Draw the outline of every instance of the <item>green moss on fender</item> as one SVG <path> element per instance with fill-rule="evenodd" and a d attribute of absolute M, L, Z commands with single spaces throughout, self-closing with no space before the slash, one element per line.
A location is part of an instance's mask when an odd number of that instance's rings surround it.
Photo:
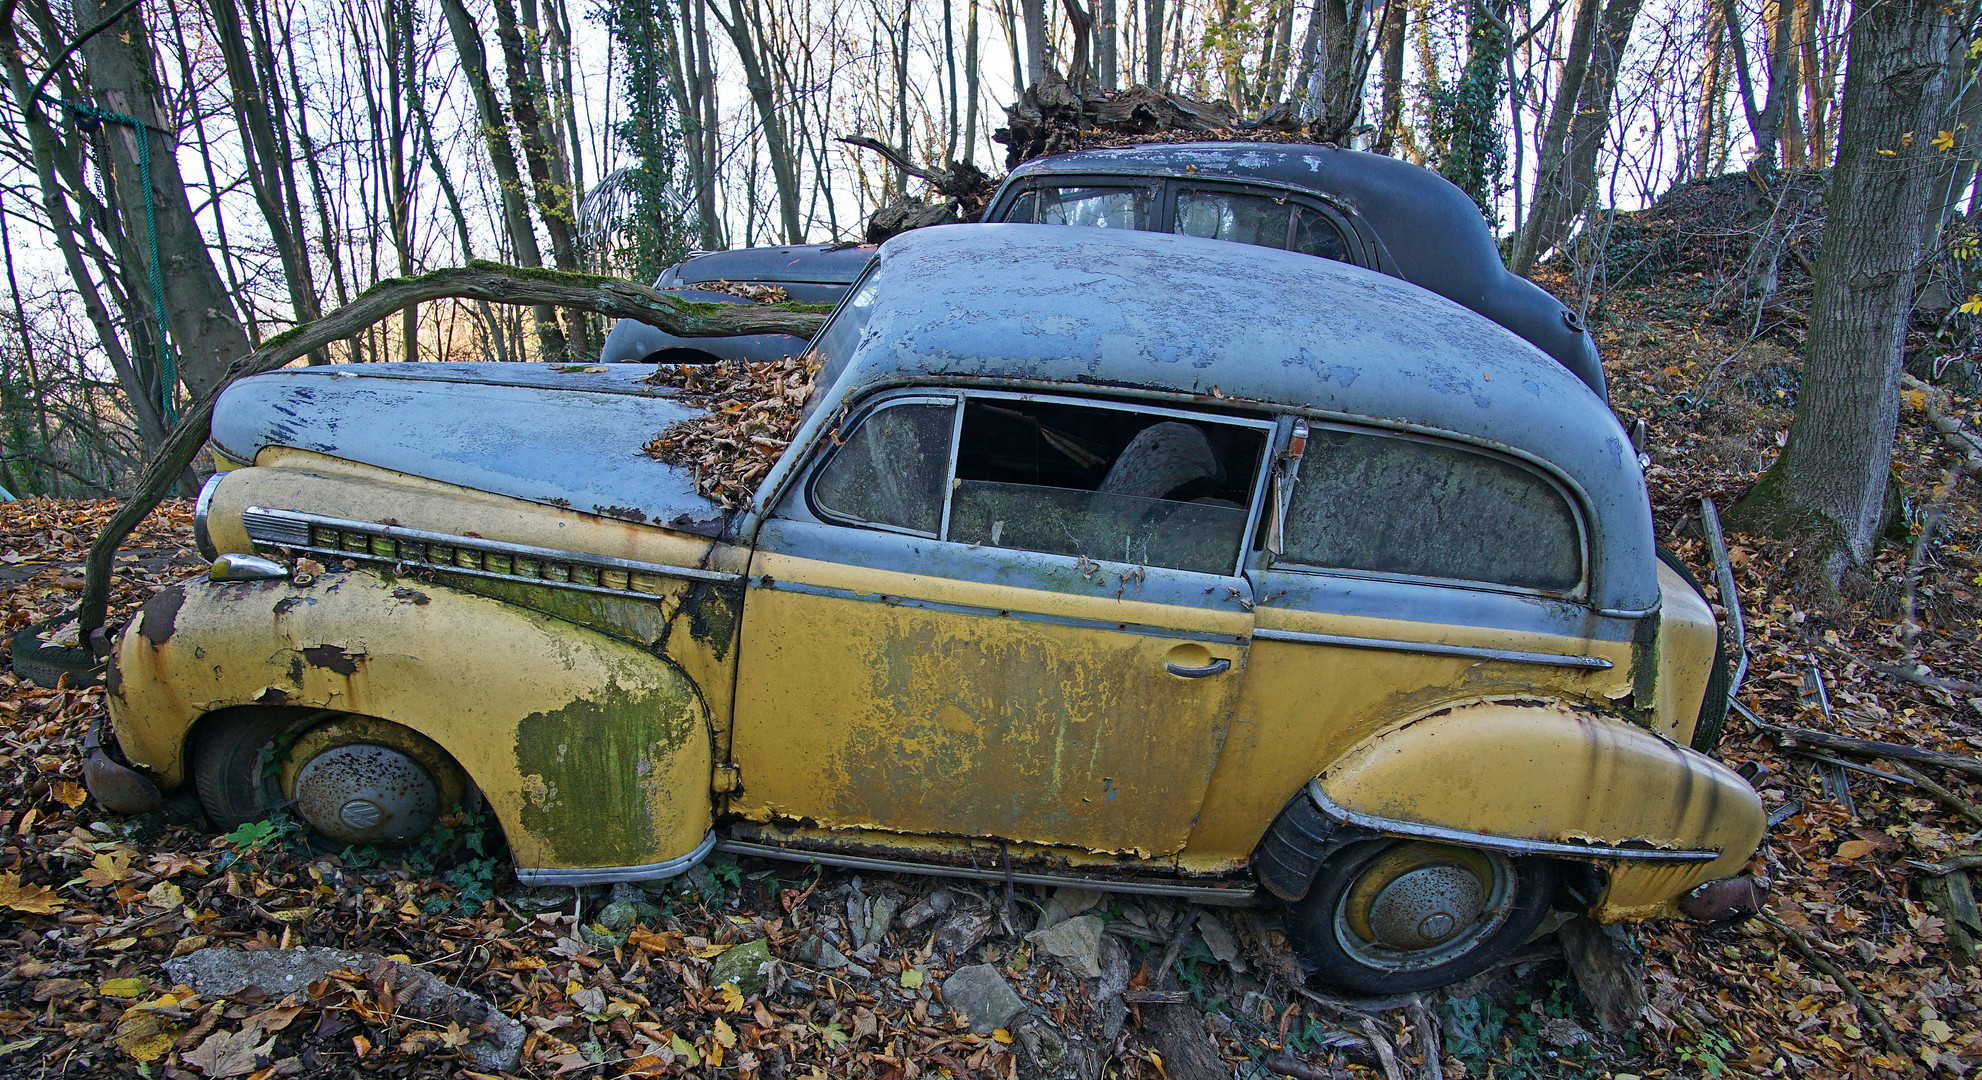
<path fill-rule="evenodd" d="M 550 848 L 557 861 L 566 865 L 619 866 L 649 862 L 656 836 L 669 830 L 654 818 L 654 805 L 706 796 L 706 790 L 667 791 L 674 778 L 670 764 L 692 739 L 705 737 L 692 694 L 683 679 L 672 689 L 629 692 L 613 684 L 554 711 L 529 714 L 519 722 L 514 753 L 523 781 L 522 825 Z"/>

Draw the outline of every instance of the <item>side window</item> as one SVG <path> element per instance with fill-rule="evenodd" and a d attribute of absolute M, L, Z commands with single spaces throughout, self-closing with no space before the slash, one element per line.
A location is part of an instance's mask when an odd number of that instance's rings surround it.
<path fill-rule="evenodd" d="M 1561 490 L 1542 475 L 1516 463 L 1456 446 L 1410 438 L 1318 429 L 1309 437 L 1287 513 L 1282 561 L 1314 567 L 1484 583 L 1550 592 L 1570 592 L 1582 581 L 1583 545 L 1577 517 Z"/>
<path fill-rule="evenodd" d="M 812 508 L 823 518 L 849 524 L 871 526 L 935 537 L 940 527 L 955 413 L 955 403 L 912 400 L 888 403 L 863 417 L 816 476 L 811 489 Z"/>
<path fill-rule="evenodd" d="M 1177 193 L 1174 231 L 1184 234 L 1297 252 L 1338 261 L 1349 261 L 1348 247 L 1337 227 L 1325 214 L 1290 200 L 1219 190 L 1197 190 L 1186 188 Z"/>
<path fill-rule="evenodd" d="M 1004 221 L 1148 230 L 1154 201 L 1153 193 L 1148 187 L 1094 186 L 1088 187 L 1035 188 L 1019 195 Z"/>
<path fill-rule="evenodd" d="M 947 539 L 961 543 L 1227 575 L 1234 574 L 1265 443 L 1264 428 L 1193 417 L 1173 417 L 1127 409 L 994 398 L 968 399 L 960 433 Z"/>

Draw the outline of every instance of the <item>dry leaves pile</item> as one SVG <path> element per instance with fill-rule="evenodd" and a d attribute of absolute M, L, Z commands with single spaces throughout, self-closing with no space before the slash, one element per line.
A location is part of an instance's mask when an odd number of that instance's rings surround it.
<path fill-rule="evenodd" d="M 735 296 L 757 303 L 772 304 L 789 302 L 790 298 L 786 289 L 782 286 L 774 284 L 747 282 L 733 282 L 719 279 L 710 281 L 697 282 L 685 287 L 700 291 L 717 292 Z"/>
<path fill-rule="evenodd" d="M 819 366 L 814 354 L 771 361 L 728 360 L 708 365 L 662 365 L 646 380 L 649 384 L 679 388 L 682 400 L 709 411 L 704 415 L 670 425 L 645 446 L 644 453 L 664 462 L 693 469 L 697 491 L 731 509 L 747 505 L 757 485 L 781 455 L 798 427 L 802 407 L 812 390 Z"/>

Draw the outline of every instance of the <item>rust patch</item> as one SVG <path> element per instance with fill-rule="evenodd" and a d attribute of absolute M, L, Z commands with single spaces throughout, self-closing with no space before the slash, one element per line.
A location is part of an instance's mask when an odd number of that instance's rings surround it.
<path fill-rule="evenodd" d="M 594 511 L 600 515 L 644 525 L 648 520 L 647 515 L 642 511 L 633 507 L 609 506 L 595 505 Z"/>
<path fill-rule="evenodd" d="M 281 688 L 274 686 L 268 686 L 255 699 L 257 703 L 266 706 L 279 706 L 287 704 L 290 698 L 289 693 Z"/>
<path fill-rule="evenodd" d="M 184 587 L 175 585 L 161 591 L 141 607 L 139 633 L 155 649 L 165 644 L 172 636 L 176 628 L 176 618 L 186 598 Z"/>
<path fill-rule="evenodd" d="M 287 597 L 277 602 L 272 609 L 274 615 L 279 618 L 307 601 L 297 597 Z"/>
<path fill-rule="evenodd" d="M 329 670 L 342 675 L 351 675 L 357 673 L 357 661 L 364 658 L 364 653 L 349 653 L 341 646 L 327 644 L 308 647 L 300 650 L 303 659 L 311 665 Z"/>
<path fill-rule="evenodd" d="M 397 587 L 392 590 L 392 596 L 396 599 L 417 606 L 424 606 L 430 603 L 430 597 L 423 592 L 406 587 Z"/>

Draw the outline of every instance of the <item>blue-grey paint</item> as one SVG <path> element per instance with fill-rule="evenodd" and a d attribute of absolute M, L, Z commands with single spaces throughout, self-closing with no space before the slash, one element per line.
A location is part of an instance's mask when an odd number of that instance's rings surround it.
<path fill-rule="evenodd" d="M 277 371 L 238 381 L 225 392 L 215 408 L 211 438 L 221 454 L 248 463 L 270 445 L 302 449 L 492 493 L 593 514 L 712 532 L 726 515 L 719 505 L 695 492 L 690 473 L 642 455 L 643 444 L 674 422 L 702 414 L 662 389 L 643 385 L 649 366 L 615 365 L 602 372 L 571 365 L 447 363 L 324 366 Z"/>

